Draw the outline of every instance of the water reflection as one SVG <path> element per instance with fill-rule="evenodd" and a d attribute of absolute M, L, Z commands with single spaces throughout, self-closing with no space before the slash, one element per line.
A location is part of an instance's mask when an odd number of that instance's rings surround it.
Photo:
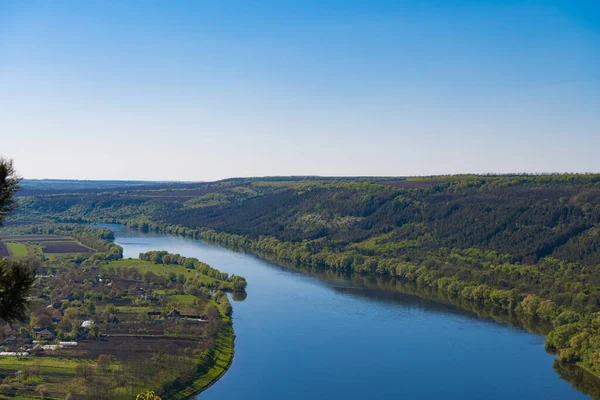
<path fill-rule="evenodd" d="M 486 319 L 509 325 L 516 329 L 524 329 L 531 333 L 545 336 L 552 328 L 551 324 L 531 316 L 516 315 L 500 308 L 484 306 L 478 303 L 459 297 L 450 296 L 445 292 L 429 287 L 419 286 L 401 281 L 391 277 L 341 273 L 333 271 L 311 268 L 303 268 L 295 265 L 278 262 L 263 255 L 258 255 L 262 259 L 269 262 L 274 268 L 294 271 L 301 274 L 318 278 L 320 283 L 327 286 L 336 292 L 398 305 L 405 307 L 415 307 L 428 312 L 459 315 L 466 318 L 475 319 Z M 240 248 L 234 250 L 240 252 Z"/>
<path fill-rule="evenodd" d="M 531 333 L 545 336 L 552 330 L 552 324 L 534 317 L 509 313 L 505 310 L 494 307 L 487 307 L 460 297 L 451 296 L 444 292 L 433 288 L 420 286 L 403 282 L 391 277 L 372 276 L 346 273 L 320 269 L 299 267 L 290 263 L 283 263 L 264 255 L 252 254 L 238 248 L 230 248 L 230 250 L 256 256 L 268 262 L 272 268 L 284 270 L 291 270 L 297 273 L 318 278 L 320 282 L 335 292 L 368 299 L 374 299 L 381 302 L 391 303 L 405 307 L 415 307 L 429 312 L 459 315 L 464 318 L 491 320 L 501 324 L 506 324 L 515 329 L 524 329 Z M 581 392 L 589 395 L 596 400 L 600 400 L 600 379 L 595 375 L 576 365 L 563 363 L 555 359 L 553 367 L 560 378 L 570 383 L 572 387 Z"/>
<path fill-rule="evenodd" d="M 369 391 L 381 398 L 396 398 L 400 394 L 405 398 L 481 398 L 496 399 L 511 398 L 544 399 L 583 398 L 550 372 L 549 356 L 543 353 L 540 336 L 529 336 L 536 350 L 523 345 L 523 333 L 512 334 L 508 329 L 492 328 L 499 324 L 538 334 L 546 334 L 550 327 L 532 318 L 523 318 L 427 288 L 404 284 L 392 278 L 343 274 L 276 263 L 266 257 L 246 257 L 203 242 L 157 234 L 143 234 L 120 229 L 118 242 L 129 249 L 129 254 L 158 248 L 202 259 L 225 271 L 246 276 L 249 283 L 248 294 L 232 294 L 233 301 L 245 301 L 234 307 L 237 339 L 234 365 L 221 381 L 199 397 L 208 399 L 275 398 L 301 399 L 309 394 L 314 398 L 364 398 Z M 598 382 L 583 370 L 571 365 L 554 365 L 557 375 L 578 390 L 599 398 Z M 315 372 L 312 360 L 327 357 L 334 365 L 325 375 Z M 427 374 L 434 376 L 440 391 L 421 382 Z M 340 389 L 351 379 L 359 379 L 355 371 L 360 371 L 361 385 L 353 385 L 352 389 Z M 375 384 L 380 380 L 388 380 L 395 376 L 402 387 Z M 464 375 L 472 377 L 468 390 L 456 382 Z M 461 324 L 466 319 L 475 322 L 485 320 L 494 322 L 474 323 L 463 330 Z M 270 379 L 270 370 L 278 370 L 277 380 Z M 373 367 L 367 370 L 360 368 L 364 361 Z M 310 385 L 296 383 L 298 375 Z M 394 343 L 384 349 L 379 349 L 380 343 Z M 396 360 L 412 359 L 408 366 Z M 492 326 L 491 330 L 481 329 L 482 325 Z M 445 315 L 461 317 L 445 319 Z M 241 249 L 230 249 L 242 254 Z M 395 309 L 408 310 L 399 313 Z"/>
<path fill-rule="evenodd" d="M 560 377 L 571 384 L 576 390 L 589 395 L 596 400 L 600 400 L 600 379 L 586 370 L 573 364 L 566 364 L 559 361 L 555 360 L 553 365 L 554 369 Z"/>
<path fill-rule="evenodd" d="M 239 302 L 241 302 L 245 300 L 247 297 L 248 296 L 246 292 L 233 292 L 231 293 L 231 297 L 234 301 Z"/>

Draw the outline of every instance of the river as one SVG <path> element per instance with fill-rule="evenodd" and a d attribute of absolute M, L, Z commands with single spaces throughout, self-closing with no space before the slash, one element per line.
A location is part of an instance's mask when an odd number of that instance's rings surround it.
<path fill-rule="evenodd" d="M 222 271 L 243 276 L 248 280 L 247 299 L 233 302 L 236 353 L 229 371 L 214 385 L 197 397 L 203 400 L 252 399 L 428 399 L 518 399 L 538 400 L 590 399 L 588 395 L 578 392 L 553 369 L 553 356 L 543 350 L 544 337 L 491 320 L 482 319 L 470 312 L 408 294 L 381 289 L 352 280 L 341 278 L 326 279 L 287 269 L 255 257 L 198 241 L 179 237 L 130 231 L 119 225 L 104 225 L 114 230 L 116 243 L 124 247 L 124 258 L 136 258 L 141 251 L 164 250 L 199 259 Z"/>

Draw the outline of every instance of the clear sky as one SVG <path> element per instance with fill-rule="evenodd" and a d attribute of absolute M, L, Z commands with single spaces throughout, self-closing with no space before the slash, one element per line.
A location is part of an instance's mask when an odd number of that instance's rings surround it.
<path fill-rule="evenodd" d="M 600 1 L 556 0 L 427 0 L 392 0 L 112 1 L 52 1 L 0 0 L 0 155 L 14 159 L 18 171 L 27 178 L 210 180 L 235 176 L 292 175 L 410 175 L 485 172 L 600 172 Z"/>

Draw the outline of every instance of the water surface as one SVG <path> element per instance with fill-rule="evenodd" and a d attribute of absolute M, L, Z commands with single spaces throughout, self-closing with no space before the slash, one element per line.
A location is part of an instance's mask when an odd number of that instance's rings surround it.
<path fill-rule="evenodd" d="M 120 226 L 106 225 L 115 231 L 116 242 L 124 248 L 124 257 L 136 257 L 147 250 L 163 250 L 199 259 L 222 271 L 244 276 L 248 280 L 247 299 L 233 303 L 236 353 L 230 369 L 216 384 L 197 397 L 203 400 L 252 399 L 432 399 L 519 399 L 538 400 L 590 399 L 560 378 L 553 368 L 553 356 L 544 351 L 544 337 L 492 321 L 478 318 L 475 314 L 447 305 L 406 294 L 381 290 L 350 279 L 324 279 L 285 269 L 256 257 L 185 238 L 129 231 Z"/>

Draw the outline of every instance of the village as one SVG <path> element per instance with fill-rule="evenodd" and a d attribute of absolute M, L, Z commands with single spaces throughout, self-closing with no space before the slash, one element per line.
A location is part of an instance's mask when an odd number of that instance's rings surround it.
<path fill-rule="evenodd" d="M 80 394 L 98 385 L 119 387 L 130 385 L 132 394 L 142 386 L 154 387 L 158 381 L 166 384 L 177 377 L 192 376 L 201 357 L 214 346 L 214 335 L 223 327 L 232 309 L 227 296 L 220 288 L 223 283 L 192 268 L 176 265 L 165 266 L 144 260 L 97 260 L 80 262 L 60 260 L 48 261 L 36 265 L 36 280 L 27 300 L 31 315 L 26 321 L 0 325 L 0 365 L 1 371 L 0 398 L 35 393 L 40 390 L 41 380 L 45 391 L 63 398 L 66 390 Z M 124 383 L 124 377 L 128 377 L 131 383 Z"/>

